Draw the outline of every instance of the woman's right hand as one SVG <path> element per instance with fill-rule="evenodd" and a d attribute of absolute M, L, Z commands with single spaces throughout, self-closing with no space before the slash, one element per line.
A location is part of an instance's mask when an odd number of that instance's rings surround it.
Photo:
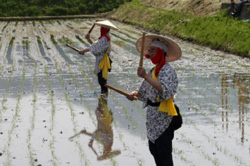
<path fill-rule="evenodd" d="M 127 99 L 131 101 L 136 100 L 137 100 L 138 96 L 138 91 L 133 91 L 130 93 L 129 94 L 127 97 Z"/>

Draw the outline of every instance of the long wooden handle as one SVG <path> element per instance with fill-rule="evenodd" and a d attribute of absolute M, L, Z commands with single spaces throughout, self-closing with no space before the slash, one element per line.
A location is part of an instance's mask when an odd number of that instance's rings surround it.
<path fill-rule="evenodd" d="M 141 49 L 141 53 L 139 65 L 141 68 L 143 66 L 143 62 L 144 52 L 144 48 L 145 38 L 146 32 L 143 32 L 142 42 L 141 45 L 142 43 Z"/>
<path fill-rule="evenodd" d="M 67 44 L 66 45 L 66 46 L 76 51 L 77 52 L 78 52 L 81 51 L 76 48 Z"/>
<path fill-rule="evenodd" d="M 129 94 L 121 90 L 107 84 L 104 85 L 104 86 L 117 92 L 127 97 L 130 96 Z M 134 98 L 137 100 L 137 97 Z"/>
<path fill-rule="evenodd" d="M 91 28 L 88 32 L 88 34 L 90 34 L 94 28 L 95 27 L 95 23 L 94 23 Z M 96 22 L 98 21 L 97 19 Z"/>

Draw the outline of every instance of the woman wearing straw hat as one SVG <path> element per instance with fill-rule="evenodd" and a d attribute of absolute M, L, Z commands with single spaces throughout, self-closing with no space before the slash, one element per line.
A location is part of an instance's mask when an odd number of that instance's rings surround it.
<path fill-rule="evenodd" d="M 157 166 L 173 166 L 172 153 L 172 140 L 174 136 L 174 130 L 176 129 L 172 122 L 173 116 L 177 116 L 178 108 L 174 105 L 173 101 L 173 97 L 177 92 L 178 81 L 176 72 L 169 64 L 168 62 L 175 61 L 181 57 L 181 49 L 176 43 L 169 39 L 165 37 L 157 35 L 146 35 L 144 41 L 144 49 L 145 57 L 151 60 L 155 67 L 150 70 L 147 75 L 143 67 L 138 67 L 137 74 L 140 77 L 144 79 L 138 91 L 132 91 L 127 98 L 132 101 L 136 97 L 144 103 L 144 107 L 147 107 L 147 118 L 146 120 L 147 136 L 149 140 L 149 149 L 155 160 Z M 142 46 L 142 38 L 137 40 L 136 46 L 138 51 L 141 52 Z"/>
<path fill-rule="evenodd" d="M 107 83 L 107 79 L 108 71 L 112 70 L 111 69 L 111 61 L 109 57 L 111 49 L 111 43 L 109 33 L 110 29 L 114 29 L 117 30 L 117 27 L 107 20 L 103 21 L 94 22 L 96 23 L 94 24 L 100 26 L 100 36 L 96 42 L 92 42 L 92 41 L 89 34 L 89 32 L 85 37 L 91 45 L 89 48 L 86 48 L 78 52 L 83 55 L 85 55 L 83 54 L 90 51 L 96 58 L 94 73 L 98 76 L 98 82 L 101 87 L 101 94 L 107 95 L 108 94 L 108 90 L 107 87 L 103 86 Z"/>

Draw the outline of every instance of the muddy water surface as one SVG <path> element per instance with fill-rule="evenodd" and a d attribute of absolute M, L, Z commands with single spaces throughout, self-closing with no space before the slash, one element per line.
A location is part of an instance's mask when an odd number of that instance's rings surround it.
<path fill-rule="evenodd" d="M 84 38 L 94 20 L 57 20 L 53 21 L 0 22 L 0 143 L 0 165 L 16 166 L 25 165 L 92 166 L 113 165 L 122 166 L 133 165 L 151 166 L 155 164 L 148 149 L 145 126 L 145 118 L 146 114 L 139 101 L 131 102 L 121 95 L 111 91 L 107 100 L 100 97 L 100 89 L 96 77 L 93 73 L 94 57 L 90 53 L 79 55 L 64 45 L 68 43 L 80 49 L 90 46 Z M 175 132 L 175 137 L 173 141 L 173 158 L 176 166 L 209 166 L 213 165 L 228 166 L 249 166 L 250 160 L 250 60 L 212 50 L 178 40 L 172 39 L 179 44 L 183 52 L 182 59 L 171 63 L 178 73 L 179 83 L 176 104 L 180 107 L 184 122 L 183 127 Z M 112 45 L 111 57 L 113 61 L 112 71 L 109 75 L 108 83 L 127 92 L 137 89 L 142 80 L 135 75 L 139 60 L 139 54 L 135 48 L 135 42 L 141 35 L 141 31 L 131 26 L 114 22 L 119 27 L 119 31 L 111 31 Z M 97 26 L 91 34 L 92 39 L 96 40 L 100 34 Z M 144 65 L 147 71 L 152 67 L 151 62 L 144 60 Z"/>

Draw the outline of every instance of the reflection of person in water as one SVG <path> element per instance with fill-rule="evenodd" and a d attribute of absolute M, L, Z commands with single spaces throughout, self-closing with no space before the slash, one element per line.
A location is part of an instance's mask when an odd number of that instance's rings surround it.
<path fill-rule="evenodd" d="M 91 139 L 89 143 L 89 146 L 97 156 L 97 160 L 104 160 L 115 156 L 120 154 L 121 153 L 120 150 L 118 150 L 112 151 L 113 139 L 113 131 L 111 126 L 112 120 L 113 122 L 112 112 L 108 109 L 107 102 L 107 98 L 100 96 L 98 103 L 98 105 L 96 111 L 95 110 L 97 121 L 97 129 L 92 133 L 87 132 L 86 130 L 82 130 L 81 133 L 84 134 L 85 134 L 91 137 Z M 96 140 L 99 143 L 103 145 L 103 154 L 100 156 L 99 157 L 93 146 L 93 142 Z"/>

